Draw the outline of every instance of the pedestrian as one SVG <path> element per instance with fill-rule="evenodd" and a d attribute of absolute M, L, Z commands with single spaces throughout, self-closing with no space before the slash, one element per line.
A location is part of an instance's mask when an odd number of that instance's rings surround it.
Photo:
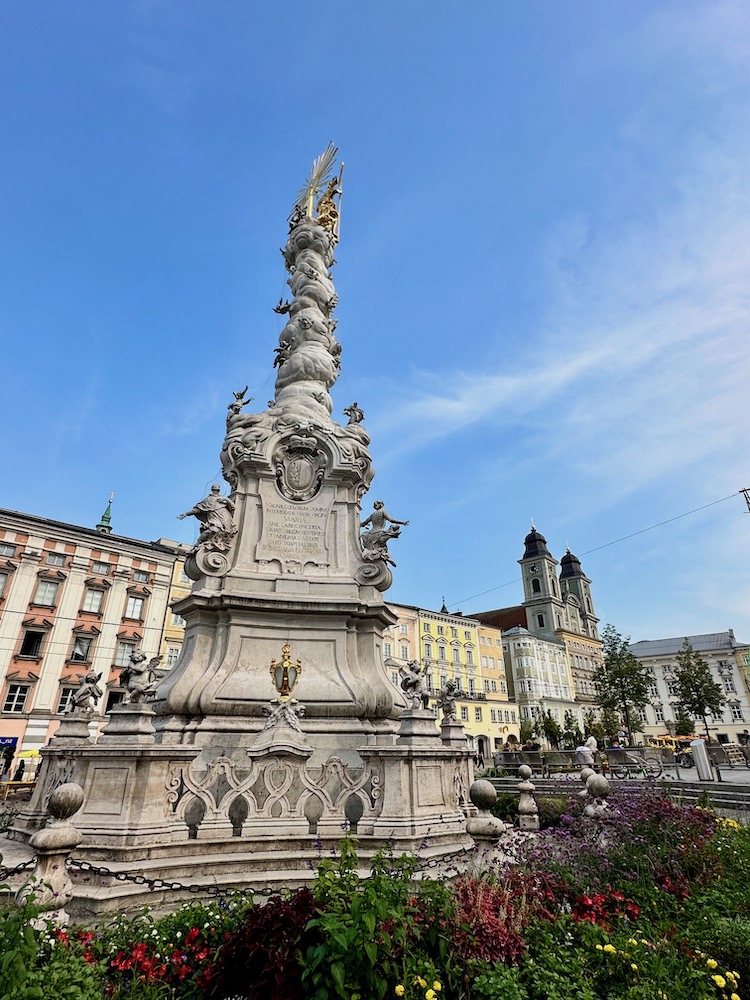
<path fill-rule="evenodd" d="M 25 760 L 21 760 L 16 770 L 12 780 L 14 782 L 18 782 L 23 781 L 23 777 L 25 769 Z"/>

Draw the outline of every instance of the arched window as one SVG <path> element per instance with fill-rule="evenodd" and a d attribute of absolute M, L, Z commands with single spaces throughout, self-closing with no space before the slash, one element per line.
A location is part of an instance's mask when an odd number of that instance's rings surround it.
<path fill-rule="evenodd" d="M 544 614 L 540 613 L 537 616 L 537 621 L 538 627 L 543 628 L 545 627 L 545 619 Z"/>
<path fill-rule="evenodd" d="M 532 592 L 536 594 L 541 593 L 541 581 L 537 578 L 532 578 Z"/>

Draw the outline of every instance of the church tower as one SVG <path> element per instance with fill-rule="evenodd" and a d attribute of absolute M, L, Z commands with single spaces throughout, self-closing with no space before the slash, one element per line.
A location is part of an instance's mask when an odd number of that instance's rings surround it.
<path fill-rule="evenodd" d="M 565 625 L 565 611 L 557 576 L 558 561 L 554 559 L 547 547 L 546 540 L 532 524 L 530 533 L 525 538 L 525 549 L 523 557 L 518 561 L 521 567 L 524 590 L 524 603 L 529 631 L 535 634 L 554 635 L 556 629 L 561 628 Z"/>
<path fill-rule="evenodd" d="M 577 606 L 577 611 L 580 621 L 580 632 L 594 639 L 598 639 L 598 619 L 595 613 L 591 591 L 591 581 L 583 572 L 580 561 L 568 548 L 561 561 L 560 585 L 564 599 L 575 598 L 576 602 L 570 601 L 572 607 Z"/>

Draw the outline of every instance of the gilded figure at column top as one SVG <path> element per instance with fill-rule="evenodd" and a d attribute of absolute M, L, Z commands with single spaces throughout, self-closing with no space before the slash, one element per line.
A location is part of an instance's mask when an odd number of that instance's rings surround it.
<path fill-rule="evenodd" d="M 341 162 L 338 174 L 332 176 L 338 148 L 330 141 L 324 152 L 314 160 L 311 172 L 304 186 L 299 192 L 290 216 L 290 228 L 292 229 L 306 217 L 316 221 L 338 238 L 340 226 L 340 201 L 342 192 L 341 185 L 344 164 Z M 338 198 L 338 206 L 334 199 Z"/>

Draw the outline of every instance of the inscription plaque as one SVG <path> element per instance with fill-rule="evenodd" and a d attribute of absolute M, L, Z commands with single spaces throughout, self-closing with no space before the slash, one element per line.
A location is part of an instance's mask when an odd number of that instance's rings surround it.
<path fill-rule="evenodd" d="M 286 562 L 328 564 L 326 537 L 329 509 L 329 503 L 316 503 L 294 504 L 278 500 L 266 500 L 263 506 L 263 533 L 257 548 L 256 559 L 261 560 L 277 559 Z"/>

